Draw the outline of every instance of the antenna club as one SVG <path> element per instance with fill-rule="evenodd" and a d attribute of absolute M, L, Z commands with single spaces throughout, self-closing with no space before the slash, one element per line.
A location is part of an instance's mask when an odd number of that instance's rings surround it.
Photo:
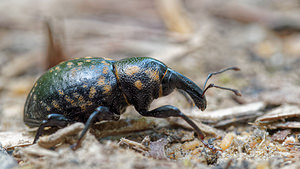
<path fill-rule="evenodd" d="M 232 70 L 236 71 L 240 71 L 241 69 L 237 67 L 232 67 Z"/>
<path fill-rule="evenodd" d="M 243 95 L 238 91 L 233 92 L 236 94 L 234 95 L 241 96 Z"/>

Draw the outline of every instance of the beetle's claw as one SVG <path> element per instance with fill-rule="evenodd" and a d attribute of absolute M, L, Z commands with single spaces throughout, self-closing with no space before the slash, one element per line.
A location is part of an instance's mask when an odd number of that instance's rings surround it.
<path fill-rule="evenodd" d="M 236 94 L 234 95 L 241 96 L 243 95 L 238 91 L 237 90 L 234 92 Z"/>
<path fill-rule="evenodd" d="M 73 151 L 77 150 L 79 147 L 79 146 L 76 142 L 74 145 L 73 143 L 70 147 Z"/>
<path fill-rule="evenodd" d="M 213 153 L 222 152 L 223 152 L 223 150 L 215 147 L 211 144 L 205 143 L 207 142 L 202 141 L 202 142 L 204 145 L 206 147 L 213 151 Z"/>

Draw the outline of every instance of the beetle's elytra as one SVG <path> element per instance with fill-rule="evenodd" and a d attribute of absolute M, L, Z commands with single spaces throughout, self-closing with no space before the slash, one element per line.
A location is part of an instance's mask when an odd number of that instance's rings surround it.
<path fill-rule="evenodd" d="M 161 118 L 174 117 L 181 117 L 194 128 L 205 146 L 215 150 L 214 148 L 203 141 L 204 136 L 195 123 L 186 116 L 176 107 L 169 105 L 164 106 L 148 111 L 149 107 L 153 100 L 161 96 L 165 96 L 169 94 L 175 89 L 180 89 L 190 95 L 196 106 L 203 111 L 206 107 L 205 91 L 211 87 L 216 87 L 232 91 L 239 94 L 236 90 L 212 85 L 211 83 L 205 90 L 205 84 L 203 90 L 188 78 L 177 72 L 169 68 L 163 63 L 152 58 L 142 57 L 136 57 L 115 61 L 98 58 L 87 57 L 63 62 L 54 67 L 49 70 L 37 80 L 29 94 L 26 101 L 24 111 L 24 120 L 25 124 L 31 127 L 39 127 L 34 142 L 35 142 L 42 133 L 45 127 L 53 126 L 62 127 L 74 122 L 84 122 L 86 125 L 79 139 L 77 146 L 78 146 L 82 138 L 89 128 L 92 123 L 103 120 L 118 120 L 120 116 L 125 110 L 127 106 L 132 105 L 141 115 Z M 210 74 L 205 83 L 212 75 L 220 73 L 231 69 L 238 70 L 234 67 Z"/>

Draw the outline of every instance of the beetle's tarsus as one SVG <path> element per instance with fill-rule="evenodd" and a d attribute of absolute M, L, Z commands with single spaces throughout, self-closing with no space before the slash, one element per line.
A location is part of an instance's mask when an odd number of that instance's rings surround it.
<path fill-rule="evenodd" d="M 213 153 L 222 152 L 223 152 L 223 150 L 215 147 L 214 146 L 210 144 L 205 142 L 205 141 L 201 139 L 201 141 L 205 147 L 206 147 L 212 151 Z"/>
<path fill-rule="evenodd" d="M 79 142 L 76 143 L 71 145 L 70 148 L 71 149 L 74 151 L 77 150 L 80 146 L 81 145 L 77 143 Z"/>

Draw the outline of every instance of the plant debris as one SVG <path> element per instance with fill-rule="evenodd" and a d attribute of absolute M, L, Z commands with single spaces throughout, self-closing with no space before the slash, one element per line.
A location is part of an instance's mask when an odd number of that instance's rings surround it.
<path fill-rule="evenodd" d="M 165 152 L 165 146 L 166 146 L 168 142 L 165 138 L 162 138 L 158 140 L 153 142 L 150 142 L 149 149 L 149 151 L 144 155 L 151 157 L 153 157 L 155 159 L 166 160 L 167 158 Z"/>
<path fill-rule="evenodd" d="M 67 135 L 68 136 L 76 135 L 83 130 L 84 126 L 84 124 L 82 123 L 74 123 L 74 124 L 64 128 L 63 130 L 59 130 L 53 134 L 52 134 L 48 136 L 44 136 L 39 138 L 38 142 L 37 142 L 40 147 L 46 148 L 50 148 L 57 145 L 57 144 L 61 144 L 64 142 L 62 141 L 66 139 Z"/>
<path fill-rule="evenodd" d="M 14 147 L 23 146 L 31 145 L 33 141 L 33 137 L 27 133 L 25 132 L 0 132 L 0 140 L 2 145 L 1 146 L 6 149 L 13 149 Z"/>
<path fill-rule="evenodd" d="M 284 141 L 286 137 L 290 134 L 291 134 L 291 130 L 289 129 L 285 130 L 280 130 L 275 133 L 272 135 L 272 139 L 276 141 Z"/>
<path fill-rule="evenodd" d="M 270 129 L 283 128 L 298 128 L 299 126 L 299 122 L 298 122 L 300 115 L 300 109 L 298 106 L 294 105 L 284 105 L 277 108 L 271 110 L 262 116 L 257 118 L 255 122 L 257 126 L 258 125 L 265 126 Z"/>

